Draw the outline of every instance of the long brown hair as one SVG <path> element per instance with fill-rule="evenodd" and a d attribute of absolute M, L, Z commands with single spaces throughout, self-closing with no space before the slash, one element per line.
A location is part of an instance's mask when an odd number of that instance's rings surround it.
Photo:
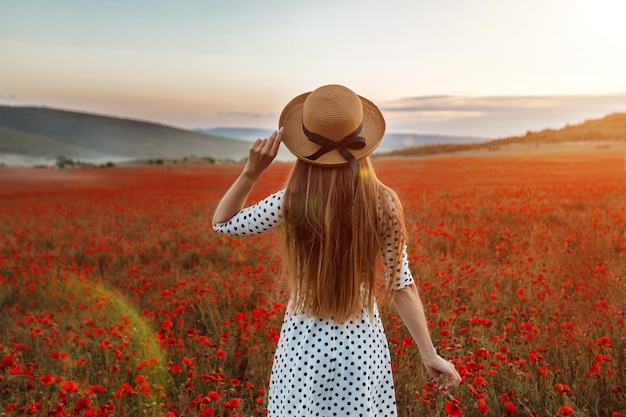
<path fill-rule="evenodd" d="M 397 241 L 392 250 L 394 259 L 392 271 L 397 271 L 400 263 L 406 235 L 402 212 L 396 194 L 377 179 L 368 157 L 359 160 L 359 180 L 355 183 L 352 170 L 349 166 L 333 168 L 316 166 L 297 160 L 292 170 L 285 190 L 283 210 L 285 228 L 286 247 L 294 293 L 292 307 L 294 312 L 341 322 L 362 316 L 364 309 L 373 317 L 374 296 L 376 288 L 376 276 L 386 234 L 391 222 L 395 223 Z"/>

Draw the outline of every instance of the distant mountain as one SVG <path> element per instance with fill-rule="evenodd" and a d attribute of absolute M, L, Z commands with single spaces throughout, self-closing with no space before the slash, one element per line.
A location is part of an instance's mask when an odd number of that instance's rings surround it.
<path fill-rule="evenodd" d="M 377 153 L 403 149 L 410 147 L 420 146 L 432 144 L 444 144 L 449 143 L 453 144 L 466 143 L 475 143 L 484 142 L 490 139 L 478 137 L 426 134 L 404 133 L 387 133 L 377 150 Z M 206 129 L 197 129 L 198 132 L 212 134 L 247 141 L 253 141 L 259 138 L 264 138 L 269 136 L 273 131 L 269 129 L 255 128 L 223 127 Z"/>
<path fill-rule="evenodd" d="M 502 138 L 478 143 L 454 143 L 431 144 L 387 152 L 383 156 L 410 156 L 439 154 L 485 148 L 490 149 L 513 144 L 531 144 L 535 145 L 580 142 L 600 143 L 611 142 L 626 142 L 626 113 L 613 113 L 601 119 L 591 119 L 579 124 L 568 125 L 560 129 L 546 129 L 536 132 L 528 131 L 525 135 Z"/>
<path fill-rule="evenodd" d="M 480 137 L 425 134 L 401 133 L 386 133 L 380 145 L 377 149 L 376 153 L 381 153 L 415 147 L 437 144 L 457 144 L 480 143 L 488 141 L 489 139 Z"/>
<path fill-rule="evenodd" d="M 192 131 L 149 122 L 47 108 L 0 106 L 0 162 L 23 160 L 44 162 L 54 161 L 60 156 L 88 162 L 99 162 L 137 159 L 197 157 L 206 158 L 240 160 L 247 156 L 250 143 L 257 138 L 269 136 L 272 131 L 268 129 L 224 127 Z M 592 120 L 576 125 L 569 125 L 559 130 L 547 129 L 537 132 L 528 132 L 523 136 L 489 140 L 480 137 L 393 133 L 387 133 L 376 153 L 380 156 L 393 155 L 423 155 L 492 147 L 516 143 L 552 143 L 582 141 L 626 141 L 626 113 L 615 113 L 600 119 Z M 286 161 L 295 159 L 285 147 L 280 148 L 278 159 Z"/>
<path fill-rule="evenodd" d="M 245 142 L 215 135 L 210 135 L 149 122 L 46 108 L 0 106 L 0 154 L 6 154 L 53 159 L 61 155 L 82 160 L 107 159 L 113 160 L 195 156 L 222 159 L 241 159 L 247 156 L 249 144 Z"/>
<path fill-rule="evenodd" d="M 201 133 L 231 138 L 249 142 L 252 142 L 259 138 L 267 138 L 274 131 L 270 129 L 237 127 L 218 127 L 214 128 L 200 128 L 195 130 Z"/>

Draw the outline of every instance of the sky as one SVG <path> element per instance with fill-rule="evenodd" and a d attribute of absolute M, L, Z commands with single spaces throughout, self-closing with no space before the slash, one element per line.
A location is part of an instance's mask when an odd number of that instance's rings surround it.
<path fill-rule="evenodd" d="M 626 3 L 620 0 L 405 0 L 219 0 L 161 0 L 139 1 L 115 0 L 0 0 L 0 104 L 44 106 L 151 121 L 183 128 L 208 128 L 222 126 L 276 128 L 281 110 L 292 97 L 325 84 L 338 83 L 375 102 L 384 111 L 388 132 L 446 134 L 496 138 L 581 122 L 615 112 L 626 112 L 626 27 L 623 23 Z"/>

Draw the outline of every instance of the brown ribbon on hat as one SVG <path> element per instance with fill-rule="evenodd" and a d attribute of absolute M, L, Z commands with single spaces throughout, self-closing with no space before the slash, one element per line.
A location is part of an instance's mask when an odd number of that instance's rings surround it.
<path fill-rule="evenodd" d="M 336 149 L 350 165 L 352 169 L 355 182 L 355 188 L 358 181 L 359 173 L 357 161 L 353 154 L 348 149 L 353 149 L 357 150 L 366 147 L 366 142 L 365 138 L 358 136 L 362 129 L 362 122 L 355 131 L 341 140 L 342 141 L 334 141 L 317 134 L 309 131 L 303 124 L 302 127 L 304 133 L 308 140 L 321 146 L 319 150 L 305 158 L 312 160 L 315 160 L 332 150 Z"/>

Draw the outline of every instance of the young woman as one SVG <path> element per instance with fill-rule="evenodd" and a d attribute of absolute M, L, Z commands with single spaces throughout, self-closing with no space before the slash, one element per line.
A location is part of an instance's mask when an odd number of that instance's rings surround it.
<path fill-rule="evenodd" d="M 235 235 L 258 234 L 280 226 L 284 233 L 292 292 L 285 316 L 271 372 L 268 408 L 269 416 L 397 416 L 395 397 L 388 346 L 375 301 L 376 277 L 381 256 L 385 266 L 386 283 L 396 308 L 417 344 L 426 369 L 444 391 L 457 386 L 461 379 L 454 366 L 438 355 L 431 341 L 421 301 L 407 261 L 406 236 L 402 206 L 396 194 L 377 179 L 368 157 L 382 141 L 385 125 L 383 115 L 372 102 L 339 85 L 327 85 L 294 98 L 282 112 L 278 130 L 267 139 L 259 139 L 250 147 L 249 158 L 241 174 L 221 200 L 214 214 L 213 223 L 215 231 Z M 260 175 L 273 162 L 282 141 L 297 159 L 284 189 L 251 206 L 243 208 L 249 193 Z"/>

